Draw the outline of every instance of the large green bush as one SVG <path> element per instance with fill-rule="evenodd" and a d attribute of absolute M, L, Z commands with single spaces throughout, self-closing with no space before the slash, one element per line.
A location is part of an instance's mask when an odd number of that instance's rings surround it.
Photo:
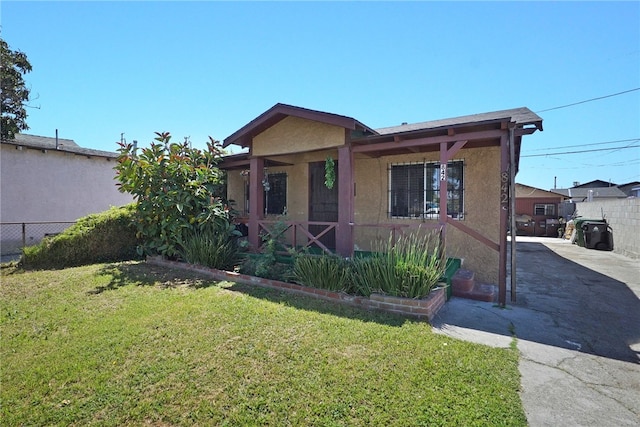
<path fill-rule="evenodd" d="M 223 174 L 216 166 L 222 153 L 217 141 L 210 138 L 206 150 L 193 149 L 187 141 L 179 144 L 170 142 L 171 136 L 168 132 L 156 133 L 155 141 L 147 148 L 138 149 L 136 145 L 125 143 L 120 143 L 118 163 L 115 168 L 120 191 L 132 194 L 137 202 L 136 209 L 136 218 L 137 236 L 143 241 L 138 253 L 154 255 L 158 254 L 170 257 L 179 256 L 187 235 L 210 226 L 212 222 L 224 227 L 229 224 L 229 211 L 220 196 L 220 185 L 223 179 Z"/>
<path fill-rule="evenodd" d="M 24 248 L 21 262 L 24 267 L 30 269 L 55 269 L 104 262 L 113 262 L 139 258 L 136 249 L 138 242 L 133 221 L 135 206 L 131 204 L 123 207 L 114 207 L 104 212 L 87 216 L 80 219 L 73 225 L 58 235 L 46 238 L 37 245 Z"/>

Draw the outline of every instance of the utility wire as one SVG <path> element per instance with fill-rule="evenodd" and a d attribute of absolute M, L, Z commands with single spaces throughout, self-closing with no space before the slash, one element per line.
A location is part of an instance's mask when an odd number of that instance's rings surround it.
<path fill-rule="evenodd" d="M 579 147 L 583 147 L 610 144 L 624 142 L 631 142 L 640 141 L 640 138 L 633 138 L 631 139 L 627 139 L 610 141 L 594 143 L 586 144 L 582 144 L 566 146 L 562 146 L 549 148 L 544 148 L 529 150 L 530 152 L 550 150 L 569 148 Z"/>
<path fill-rule="evenodd" d="M 577 105 L 598 100 L 616 96 L 631 92 L 640 90 L 640 86 L 636 88 L 617 93 L 612 94 L 594 98 L 570 104 L 560 106 L 546 109 L 542 110 L 536 111 L 536 113 L 540 113 L 559 109 Z"/>
<path fill-rule="evenodd" d="M 630 148 L 638 148 L 638 145 L 626 145 L 628 146 L 597 149 L 585 150 L 570 151 L 566 152 L 552 153 L 543 154 L 523 155 L 520 156 L 521 158 L 526 157 L 540 157 L 558 155 L 572 154 L 581 153 L 591 152 L 606 151 L 620 150 Z"/>

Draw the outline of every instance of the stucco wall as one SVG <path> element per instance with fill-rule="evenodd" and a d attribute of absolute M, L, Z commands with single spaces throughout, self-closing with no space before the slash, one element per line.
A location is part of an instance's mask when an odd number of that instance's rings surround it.
<path fill-rule="evenodd" d="M 605 218 L 612 229 L 614 244 L 614 252 L 636 259 L 640 259 L 640 198 L 629 198 L 625 199 L 605 200 L 599 200 L 591 202 L 581 202 L 576 204 L 577 214 L 582 217 L 592 219 L 600 219 L 604 213 Z"/>
<path fill-rule="evenodd" d="M 131 196 L 117 191 L 114 168 L 115 160 L 102 157 L 90 157 L 52 150 L 45 151 L 23 147 L 22 151 L 11 145 L 1 144 L 0 155 L 0 221 L 5 222 L 41 222 L 48 221 L 63 222 L 74 221 L 87 214 L 101 212 L 112 206 L 120 206 L 134 201 Z M 10 232 L 3 230 L 3 245 Z M 37 236 L 33 239 L 27 239 L 28 243 L 38 241 Z"/>
<path fill-rule="evenodd" d="M 378 158 L 359 156 L 354 160 L 355 176 L 355 216 L 354 243 L 359 250 L 370 250 L 374 241 L 389 239 L 389 230 L 361 226 L 365 224 L 391 223 L 418 225 L 424 220 L 418 219 L 393 219 L 388 217 L 388 167 L 392 163 L 427 161 L 438 162 L 439 153 L 424 153 L 408 156 L 389 156 Z M 495 242 L 499 240 L 499 212 L 500 176 L 499 167 L 500 151 L 499 146 L 481 149 L 461 150 L 455 160 L 464 160 L 464 207 L 465 215 L 463 223 Z M 327 155 L 337 158 L 336 150 L 323 151 L 277 158 L 295 165 L 295 166 L 269 168 L 274 172 L 284 172 L 288 173 L 287 190 L 288 220 L 306 221 L 308 217 L 308 163 L 315 161 L 324 161 Z M 449 256 L 458 257 L 464 259 L 464 267 L 474 271 L 479 280 L 493 283 L 497 283 L 499 257 L 497 252 L 449 225 L 446 230 L 447 236 L 447 252 Z M 228 190 L 229 197 L 241 202 L 243 193 L 240 173 L 235 171 L 230 173 Z M 426 220 L 427 225 L 436 225 L 438 220 Z M 239 209 L 244 205 L 238 204 Z"/>
<path fill-rule="evenodd" d="M 462 149 L 453 160 L 464 160 L 464 209 L 465 215 L 463 223 L 495 242 L 499 240 L 499 214 L 500 174 L 499 170 L 500 152 L 499 146 L 481 149 Z M 355 203 L 355 224 L 387 223 L 408 224 L 416 225 L 422 222 L 434 225 L 438 220 L 406 219 L 388 218 L 388 166 L 393 163 L 414 162 L 437 162 L 440 155 L 436 152 L 397 156 L 388 156 L 375 159 L 367 158 L 356 158 L 355 171 L 356 190 Z M 464 259 L 464 267 L 475 272 L 479 280 L 494 283 L 498 281 L 498 252 L 493 250 L 451 226 L 447 226 L 447 255 Z M 371 241 L 388 238 L 390 232 L 370 227 L 355 227 L 355 242 L 361 250 L 369 250 Z"/>
<path fill-rule="evenodd" d="M 289 116 L 253 138 L 252 154 L 256 156 L 263 156 L 311 151 L 340 146 L 345 143 L 345 132 L 344 128 L 296 117 Z"/>

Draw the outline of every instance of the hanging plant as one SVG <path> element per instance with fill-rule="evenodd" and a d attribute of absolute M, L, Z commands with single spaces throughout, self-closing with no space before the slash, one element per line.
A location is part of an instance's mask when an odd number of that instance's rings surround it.
<path fill-rule="evenodd" d="M 335 181 L 335 164 L 334 160 L 330 157 L 327 157 L 325 163 L 325 185 L 328 189 L 332 189 L 334 185 Z"/>

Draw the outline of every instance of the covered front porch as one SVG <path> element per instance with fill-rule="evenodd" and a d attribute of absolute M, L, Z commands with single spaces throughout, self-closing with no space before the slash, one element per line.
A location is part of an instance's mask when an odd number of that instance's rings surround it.
<path fill-rule="evenodd" d="M 262 235 L 278 237 L 289 246 L 353 257 L 355 252 L 371 250 L 374 241 L 396 237 L 410 230 L 436 230 L 447 251 L 481 268 L 492 263 L 490 253 L 497 254 L 497 280 L 499 287 L 499 302 L 504 305 L 506 300 L 507 233 L 511 196 L 522 136 L 541 128 L 541 119 L 526 108 L 374 130 L 351 118 L 278 104 L 225 140 L 225 145 L 235 144 L 249 149 L 249 153 L 226 156 L 219 167 L 228 171 L 229 198 L 235 200 L 240 222 L 245 223 L 250 246 L 257 252 L 263 244 Z M 414 213 L 402 204 L 394 205 L 395 199 L 411 192 L 395 183 L 398 174 L 422 169 L 425 183 L 409 201 L 418 200 L 418 211 Z M 269 192 L 277 185 L 275 175 L 285 179 L 284 202 L 275 203 Z M 324 182 L 327 158 L 335 165 L 335 183 L 330 189 Z M 493 278 L 490 265 L 487 276 Z"/>

